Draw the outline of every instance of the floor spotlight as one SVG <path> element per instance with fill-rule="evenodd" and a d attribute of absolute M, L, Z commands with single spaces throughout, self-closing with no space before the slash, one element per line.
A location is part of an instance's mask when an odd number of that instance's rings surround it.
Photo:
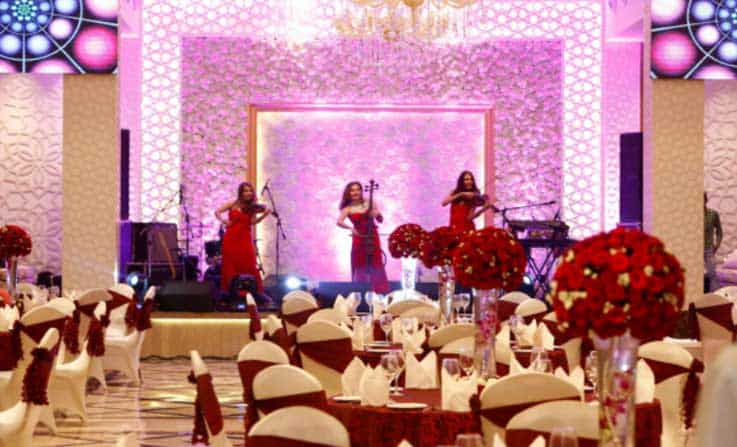
<path fill-rule="evenodd" d="M 290 275 L 291 276 L 287 276 L 284 282 L 285 287 L 289 290 L 296 290 L 302 288 L 305 284 L 306 281 L 298 277 Z"/>

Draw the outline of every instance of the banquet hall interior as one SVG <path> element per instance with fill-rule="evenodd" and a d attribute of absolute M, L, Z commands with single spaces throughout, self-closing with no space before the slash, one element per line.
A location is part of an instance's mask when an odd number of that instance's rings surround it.
<path fill-rule="evenodd" d="M 735 444 L 737 274 L 737 0 L 0 0 L 0 446 L 306 446 L 715 447 Z"/>

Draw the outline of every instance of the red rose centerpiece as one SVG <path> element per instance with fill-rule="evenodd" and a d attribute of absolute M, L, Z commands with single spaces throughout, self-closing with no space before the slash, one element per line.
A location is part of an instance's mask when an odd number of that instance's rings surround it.
<path fill-rule="evenodd" d="M 420 258 L 425 266 L 428 268 L 438 267 L 438 303 L 445 321 L 452 321 L 452 300 L 455 293 L 455 279 L 453 274 L 452 263 L 453 255 L 456 248 L 460 242 L 460 235 L 447 226 L 443 226 L 435 229 L 428 233 L 426 237 L 422 239 L 420 246 Z"/>
<path fill-rule="evenodd" d="M 399 225 L 390 235 L 388 241 L 389 251 L 392 257 L 401 259 L 402 267 L 402 274 L 401 279 L 403 294 L 405 298 L 409 298 L 414 294 L 416 279 L 417 260 L 420 256 L 420 247 L 424 239 L 427 238 L 427 232 L 419 225 L 412 223 Z"/>
<path fill-rule="evenodd" d="M 5 225 L 0 228 L 0 257 L 6 260 L 8 290 L 11 295 L 14 295 L 17 282 L 17 261 L 19 257 L 26 256 L 30 254 L 32 250 L 32 241 L 30 236 L 26 230 L 19 226 L 15 225 Z"/>
<path fill-rule="evenodd" d="M 600 401 L 600 445 L 634 446 L 634 396 L 638 345 L 640 341 L 659 340 L 671 334 L 684 301 L 684 272 L 678 260 L 667 251 L 660 240 L 637 230 L 617 229 L 581 241 L 565 252 L 552 281 L 550 296 L 561 331 L 572 337 L 593 337 L 597 349 L 596 362 L 590 362 L 596 370 L 598 394 Z"/>
<path fill-rule="evenodd" d="M 526 257 L 523 247 L 508 231 L 491 227 L 463 234 L 453 255 L 453 267 L 456 278 L 460 284 L 477 289 L 474 301 L 474 308 L 477 327 L 475 348 L 476 368 L 484 378 L 495 376 L 495 359 L 493 358 L 495 335 L 498 324 L 497 317 L 498 299 L 504 290 L 515 290 L 520 286 L 526 269 Z"/>

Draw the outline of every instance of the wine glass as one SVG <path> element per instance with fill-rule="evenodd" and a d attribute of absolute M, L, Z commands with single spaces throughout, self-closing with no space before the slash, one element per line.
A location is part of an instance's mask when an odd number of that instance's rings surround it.
<path fill-rule="evenodd" d="M 415 320 L 412 318 L 403 317 L 405 318 L 401 318 L 401 325 L 403 333 L 409 336 L 410 336 L 414 335 L 415 329 Z"/>
<path fill-rule="evenodd" d="M 454 358 L 445 358 L 442 363 L 442 367 L 446 372 L 449 376 L 456 380 L 460 377 L 460 368 L 458 359 Z"/>
<path fill-rule="evenodd" d="M 538 359 L 534 366 L 534 370 L 537 372 L 544 373 L 552 373 L 552 363 L 550 359 L 548 358 L 538 358 Z"/>
<path fill-rule="evenodd" d="M 386 313 L 379 316 L 379 323 L 382 330 L 385 334 L 386 342 L 388 344 L 392 344 L 389 337 L 389 333 L 391 332 L 393 318 L 391 314 Z"/>
<path fill-rule="evenodd" d="M 454 313 L 454 321 L 459 323 L 459 319 L 460 311 L 463 306 L 463 302 L 461 298 L 461 294 L 454 294 L 452 300 L 452 306 Z"/>
<path fill-rule="evenodd" d="M 574 427 L 555 427 L 551 432 L 549 447 L 578 447 L 578 441 Z"/>
<path fill-rule="evenodd" d="M 381 356 L 380 361 L 380 365 L 387 379 L 391 383 L 397 373 L 398 367 L 397 357 L 392 351 Z"/>
<path fill-rule="evenodd" d="M 510 337 L 510 349 L 515 352 L 519 347 L 519 333 L 521 333 L 521 321 L 520 317 L 513 313 L 508 319 L 508 323 L 512 337 Z"/>
<path fill-rule="evenodd" d="M 594 350 L 590 352 L 585 361 L 585 373 L 587 378 L 592 385 L 594 389 L 595 396 L 597 392 L 598 370 L 598 361 L 597 352 Z"/>
<path fill-rule="evenodd" d="M 467 309 L 471 301 L 471 297 L 470 294 L 466 293 L 461 293 L 459 294 L 458 294 L 460 302 L 461 308 L 462 309 L 464 313 L 468 313 L 468 309 Z"/>
<path fill-rule="evenodd" d="M 471 376 L 474 370 L 474 354 L 473 350 L 466 347 L 459 348 L 459 356 L 458 358 L 460 367 L 467 376 Z"/>
<path fill-rule="evenodd" d="M 393 389 L 394 395 L 402 395 L 402 390 L 398 383 L 398 379 L 405 367 L 405 353 L 401 349 L 397 349 L 390 352 L 395 355 L 397 363 L 397 370 L 394 379 L 395 385 Z"/>
<path fill-rule="evenodd" d="M 540 347 L 533 347 L 531 355 L 531 359 L 530 366 L 533 371 L 542 372 L 549 372 L 548 370 L 552 368 L 547 351 Z"/>
<path fill-rule="evenodd" d="M 480 434 L 460 434 L 456 436 L 455 447 L 484 447 L 483 440 Z"/>
<path fill-rule="evenodd" d="M 372 315 L 373 315 L 373 307 L 375 295 L 375 292 L 369 291 L 364 293 L 364 300 L 366 303 L 368 307 L 368 313 Z"/>

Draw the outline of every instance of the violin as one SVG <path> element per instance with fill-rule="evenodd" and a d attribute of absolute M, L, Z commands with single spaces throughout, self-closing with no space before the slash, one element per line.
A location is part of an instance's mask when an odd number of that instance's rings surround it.
<path fill-rule="evenodd" d="M 478 207 L 483 206 L 488 203 L 489 199 L 489 195 L 487 194 L 476 193 L 472 199 L 470 199 L 471 202 L 473 206 Z"/>
<path fill-rule="evenodd" d="M 246 211 L 249 213 L 253 214 L 257 214 L 264 213 L 268 209 L 266 205 L 254 202 L 249 205 Z"/>

